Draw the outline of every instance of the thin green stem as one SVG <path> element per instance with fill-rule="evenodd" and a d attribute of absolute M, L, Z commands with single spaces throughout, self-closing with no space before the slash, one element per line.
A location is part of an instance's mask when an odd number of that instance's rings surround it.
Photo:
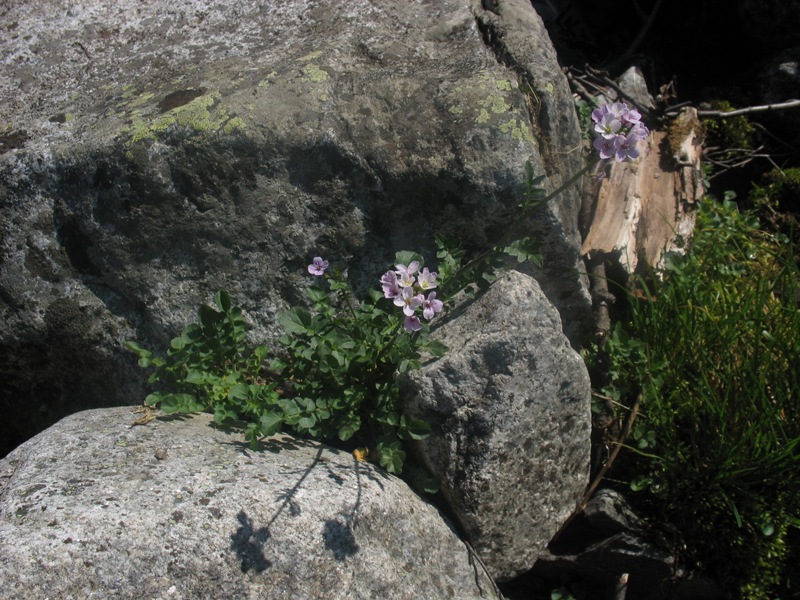
<path fill-rule="evenodd" d="M 472 282 L 473 278 L 465 277 L 478 267 L 487 263 L 504 251 L 507 244 L 512 241 L 518 233 L 518 229 L 523 225 L 530 214 L 530 209 L 539 207 L 546 204 L 551 200 L 565 191 L 600 162 L 600 158 L 596 158 L 587 164 L 554 191 L 532 206 L 524 206 L 517 217 L 500 237 L 496 243 L 463 266 L 449 279 L 457 285 L 457 289 L 450 289 L 449 282 L 444 286 L 445 296 L 452 296 Z"/>

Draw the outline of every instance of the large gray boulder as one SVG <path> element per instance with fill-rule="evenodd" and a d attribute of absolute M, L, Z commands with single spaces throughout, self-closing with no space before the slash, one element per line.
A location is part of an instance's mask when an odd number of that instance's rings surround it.
<path fill-rule="evenodd" d="M 585 365 L 563 334 L 558 312 L 543 301 L 543 293 L 534 279 L 512 270 L 496 281 L 485 294 L 455 310 L 458 316 L 441 325 L 432 335 L 450 348 L 445 356 L 400 379 L 408 411 L 432 424 L 433 435 L 420 442 L 420 454 L 432 472 L 440 478 L 442 490 L 456 519 L 494 577 L 504 582 L 530 569 L 574 509 L 588 484 L 590 443 L 590 384 Z"/>
<path fill-rule="evenodd" d="M 271 438 L 256 453 L 241 443 L 241 434 L 212 428 L 208 416 L 155 420 L 141 426 L 130 426 L 138 417 L 128 407 L 85 411 L 66 418 L 0 460 L 0 589 L 8 600 L 52 598 L 169 598 L 189 600 L 200 598 L 343 599 L 498 598 L 492 582 L 435 508 L 421 500 L 401 481 L 345 453 L 317 444 L 289 437 Z"/>
<path fill-rule="evenodd" d="M 151 347 L 162 346 L 194 317 L 195 308 L 220 288 L 228 289 L 253 320 L 253 339 L 270 341 L 277 333 L 276 314 L 302 299 L 308 260 L 318 254 L 345 268 L 357 289 L 374 286 L 398 249 L 421 251 L 432 262 L 434 232 L 454 236 L 472 250 L 481 249 L 503 229 L 518 202 L 523 166 L 528 158 L 551 190 L 580 168 L 579 129 L 567 84 L 541 21 L 526 0 L 405 2 L 389 0 L 195 1 L 80 0 L 76 2 L 9 0 L 2 10 L 0 101 L 0 372 L 4 451 L 64 415 L 82 408 L 141 401 L 145 380 L 120 342 L 131 338 Z M 589 298 L 579 270 L 578 193 L 573 188 L 540 212 L 530 230 L 543 241 L 544 269 L 535 273 L 548 299 L 562 312 L 565 331 L 577 344 L 590 316 Z"/>

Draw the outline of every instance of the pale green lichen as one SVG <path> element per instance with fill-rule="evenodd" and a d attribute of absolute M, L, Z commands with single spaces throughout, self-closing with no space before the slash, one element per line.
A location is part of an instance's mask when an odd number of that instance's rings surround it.
<path fill-rule="evenodd" d="M 323 82 L 327 80 L 329 76 L 327 72 L 321 69 L 314 63 L 310 63 L 303 67 L 304 79 L 317 83 Z"/>
<path fill-rule="evenodd" d="M 463 110 L 461 106 L 455 105 L 449 107 L 449 112 L 452 114 L 457 115 L 462 114 Z"/>
<path fill-rule="evenodd" d="M 507 112 L 512 109 L 512 106 L 507 103 L 503 97 L 494 95 L 490 95 L 480 103 L 480 110 L 478 115 L 476 118 L 476 123 L 480 124 L 484 124 L 488 122 L 492 114 L 502 114 Z"/>
<path fill-rule="evenodd" d="M 223 128 L 224 133 L 229 135 L 236 131 L 244 130 L 246 127 L 246 122 L 239 117 L 233 117 L 227 121 Z"/>
<path fill-rule="evenodd" d="M 271 85 L 277 77 L 277 72 L 273 70 L 267 75 L 265 79 L 258 83 L 258 88 L 265 88 Z"/>
<path fill-rule="evenodd" d="M 142 94 L 137 98 L 131 101 L 129 104 L 130 107 L 135 107 L 142 106 L 147 103 L 154 98 L 154 93 L 150 92 L 147 92 Z"/>
<path fill-rule="evenodd" d="M 190 127 L 196 131 L 201 132 L 205 132 L 218 129 L 227 121 L 227 115 L 222 111 L 217 111 L 220 113 L 215 120 L 209 110 L 214 104 L 219 95 L 218 91 L 210 94 L 203 95 L 198 97 L 186 104 L 175 108 L 168 112 L 165 116 L 172 114 L 179 125 Z"/>
<path fill-rule="evenodd" d="M 518 121 L 517 119 L 512 119 L 500 125 L 500 132 L 506 134 L 510 133 L 512 138 L 519 141 L 523 141 L 531 143 L 536 142 L 530 128 L 526 123 Z"/>
<path fill-rule="evenodd" d="M 496 82 L 496 86 L 497 90 L 502 91 L 510 91 L 511 89 L 511 85 L 510 81 L 506 80 L 501 80 Z"/>
<path fill-rule="evenodd" d="M 134 109 L 130 115 L 131 124 L 127 131 L 130 136 L 127 146 L 146 140 L 156 140 L 158 135 L 174 125 L 190 128 L 199 133 L 208 133 L 221 130 L 227 134 L 242 130 L 246 127 L 246 122 L 240 117 L 230 117 L 224 109 L 214 107 L 220 96 L 219 92 L 213 92 L 198 97 L 184 105 L 176 107 L 152 120 L 144 119 L 140 110 Z"/>
<path fill-rule="evenodd" d="M 501 114 L 507 112 L 512 108 L 505 100 L 502 96 L 490 95 L 481 102 L 481 106 L 489 110 L 495 114 Z"/>
<path fill-rule="evenodd" d="M 313 60 L 319 57 L 323 54 L 323 51 L 315 51 L 313 52 L 308 54 L 298 59 L 299 62 L 308 62 Z"/>

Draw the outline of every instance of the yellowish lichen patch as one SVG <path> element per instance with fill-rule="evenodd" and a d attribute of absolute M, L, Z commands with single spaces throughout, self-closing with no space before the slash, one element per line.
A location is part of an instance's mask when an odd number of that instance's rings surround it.
<path fill-rule="evenodd" d="M 219 92 L 212 92 L 200 96 L 185 104 L 174 108 L 163 114 L 153 119 L 144 118 L 141 110 L 135 109 L 130 113 L 131 124 L 125 132 L 130 136 L 126 146 L 129 147 L 138 142 L 157 139 L 158 135 L 174 125 L 190 128 L 199 133 L 210 133 L 222 130 L 226 134 L 246 129 L 246 122 L 240 117 L 230 117 L 223 108 L 215 106 L 220 97 Z"/>
<path fill-rule="evenodd" d="M 147 103 L 154 98 L 154 93 L 150 92 L 146 92 L 142 94 L 137 98 L 133 99 L 128 105 L 133 108 L 137 107 L 142 106 Z"/>
<path fill-rule="evenodd" d="M 512 108 L 505 100 L 502 96 L 490 95 L 481 102 L 481 106 L 495 114 L 501 114 L 507 112 Z"/>
<path fill-rule="evenodd" d="M 225 134 L 230 134 L 236 131 L 244 130 L 246 127 L 246 122 L 239 117 L 233 117 L 224 124 L 223 130 Z"/>
<path fill-rule="evenodd" d="M 476 118 L 476 123 L 480 124 L 484 124 L 488 122 L 492 114 L 502 114 L 511 110 L 512 106 L 508 104 L 502 96 L 490 95 L 480 102 L 480 109 L 477 117 Z"/>
<path fill-rule="evenodd" d="M 267 75 L 265 79 L 258 83 L 258 88 L 265 88 L 272 84 L 277 77 L 277 72 L 273 70 Z"/>
<path fill-rule="evenodd" d="M 302 68 L 304 79 L 317 83 L 323 82 L 327 80 L 329 76 L 327 72 L 323 70 L 313 63 L 309 63 Z"/>
<path fill-rule="evenodd" d="M 535 143 L 534 137 L 530 128 L 527 124 L 516 119 L 512 119 L 500 125 L 499 130 L 505 134 L 510 134 L 512 138 L 519 141 L 523 141 L 531 143 Z"/>
<path fill-rule="evenodd" d="M 308 54 L 298 59 L 299 62 L 308 62 L 320 57 L 323 53 L 323 51 L 315 51 L 313 52 Z"/>
<path fill-rule="evenodd" d="M 186 104 L 175 108 L 165 114 L 168 115 L 173 114 L 176 121 L 179 125 L 190 127 L 199 132 L 204 132 L 219 129 L 227 119 L 227 115 L 222 111 L 217 111 L 218 115 L 212 115 L 210 110 L 219 96 L 218 92 L 212 93 L 200 96 Z"/>
<path fill-rule="evenodd" d="M 498 91 L 510 91 L 511 89 L 511 85 L 510 81 L 506 80 L 500 80 L 496 82 L 496 87 Z"/>
<path fill-rule="evenodd" d="M 463 110 L 461 106 L 457 105 L 454 105 L 449 107 L 449 112 L 452 114 L 457 115 L 462 114 Z"/>

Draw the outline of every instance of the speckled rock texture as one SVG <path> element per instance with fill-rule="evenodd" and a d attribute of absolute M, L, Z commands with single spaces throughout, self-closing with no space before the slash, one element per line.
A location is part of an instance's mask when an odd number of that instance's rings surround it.
<path fill-rule="evenodd" d="M 5 599 L 152 598 L 175 599 L 224 598 L 285 600 L 349 599 L 498 598 L 490 579 L 434 507 L 421 500 L 400 480 L 333 448 L 288 437 L 271 438 L 255 453 L 241 442 L 242 434 L 214 429 L 208 416 L 155 420 L 140 426 L 131 426 L 138 416 L 129 407 L 85 411 L 68 417 L 18 448 L 0 462 L 0 588 Z"/>
<path fill-rule="evenodd" d="M 449 348 L 445 356 L 403 376 L 401 384 L 409 411 L 431 423 L 433 434 L 419 443 L 420 455 L 441 481 L 443 494 L 469 540 L 495 578 L 503 582 L 529 570 L 574 509 L 587 486 L 590 445 L 590 380 L 584 363 L 563 334 L 558 312 L 543 301 L 543 293 L 534 279 L 513 270 L 497 280 L 485 294 L 455 310 L 458 316 L 440 326 L 433 335 Z"/>
<path fill-rule="evenodd" d="M 524 163 L 528 158 L 551 190 L 580 168 L 580 132 L 567 84 L 539 17 L 526 0 L 432 0 L 423 2 L 303 0 L 73 0 L 9 0 L 0 7 L 0 211 L 0 393 L 3 452 L 64 415 L 82 408 L 138 403 L 144 395 L 144 376 L 120 342 L 132 338 L 149 347 L 161 347 L 194 318 L 197 306 L 225 287 L 253 321 L 253 339 L 270 341 L 278 335 L 277 313 L 304 299 L 307 261 L 320 254 L 346 271 L 360 291 L 376 285 L 397 250 L 418 250 L 432 262 L 434 233 L 452 235 L 477 252 L 502 231 L 519 200 Z M 590 304 L 579 266 L 578 192 L 572 189 L 549 204 L 530 227 L 541 239 L 545 268 L 534 273 L 550 301 L 562 312 L 565 331 L 576 343 L 590 318 Z"/>

